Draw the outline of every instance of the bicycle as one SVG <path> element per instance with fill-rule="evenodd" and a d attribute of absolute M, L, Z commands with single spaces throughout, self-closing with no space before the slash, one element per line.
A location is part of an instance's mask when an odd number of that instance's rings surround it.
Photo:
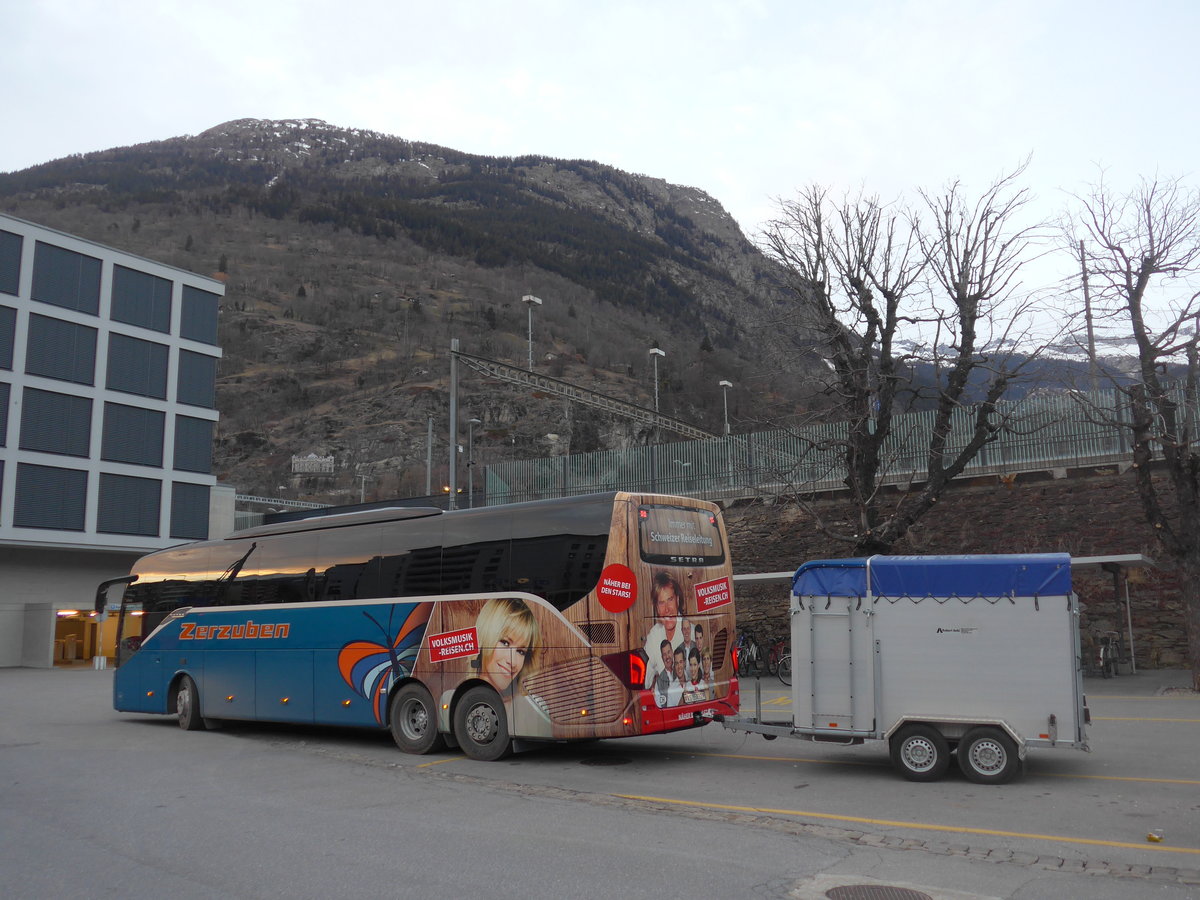
<path fill-rule="evenodd" d="M 1119 673 L 1119 664 L 1126 662 L 1123 643 L 1120 633 L 1116 631 L 1103 632 L 1097 642 L 1097 667 L 1103 678 L 1110 678 L 1114 675 Z"/>
<path fill-rule="evenodd" d="M 740 676 L 747 676 L 753 671 L 756 675 L 760 672 L 762 665 L 761 652 L 757 641 L 751 632 L 743 631 L 738 635 L 737 646 L 737 669 Z"/>
<path fill-rule="evenodd" d="M 777 674 L 783 684 L 789 686 L 792 684 L 792 658 L 790 653 L 787 653 L 779 660 Z"/>
<path fill-rule="evenodd" d="M 787 645 L 789 639 L 785 636 L 779 636 L 771 642 L 767 655 L 766 663 L 768 674 L 773 675 L 777 674 L 779 663 L 782 658 L 788 654 Z"/>

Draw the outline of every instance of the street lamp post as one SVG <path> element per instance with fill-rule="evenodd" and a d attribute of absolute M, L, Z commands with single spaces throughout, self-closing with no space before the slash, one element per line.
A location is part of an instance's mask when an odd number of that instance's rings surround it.
<path fill-rule="evenodd" d="M 528 308 L 528 367 L 529 371 L 533 371 L 532 340 L 532 321 L 533 307 L 536 305 L 542 305 L 543 301 L 535 296 L 526 294 L 522 298 L 522 302 L 526 304 Z"/>
<path fill-rule="evenodd" d="M 468 507 L 473 509 L 473 491 L 474 485 L 473 468 L 474 464 L 473 451 L 473 430 L 475 425 L 483 424 L 481 420 L 477 418 L 471 418 L 468 422 L 468 457 L 467 461 L 468 475 Z"/>
<path fill-rule="evenodd" d="M 728 406 L 727 399 L 728 389 L 732 388 L 733 384 L 727 380 L 720 380 L 719 385 L 723 390 L 724 422 L 723 434 L 727 437 L 730 433 L 730 429 L 728 417 Z"/>
<path fill-rule="evenodd" d="M 659 393 L 658 370 L 658 357 L 665 357 L 665 351 L 656 347 L 650 349 L 649 352 L 653 360 L 654 368 L 654 407 L 656 414 L 659 410 Z"/>

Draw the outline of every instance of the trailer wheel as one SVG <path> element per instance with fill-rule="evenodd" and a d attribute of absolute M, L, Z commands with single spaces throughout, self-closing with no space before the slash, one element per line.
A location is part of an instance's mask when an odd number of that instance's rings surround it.
<path fill-rule="evenodd" d="M 907 780 L 918 782 L 930 782 L 940 779 L 946 772 L 951 758 L 948 743 L 936 728 L 922 724 L 913 724 L 903 727 L 891 740 L 891 756 L 893 763 Z"/>
<path fill-rule="evenodd" d="M 959 768 L 968 780 L 981 784 L 1003 784 L 1011 781 L 1018 771 L 1020 762 L 1016 743 L 1001 728 L 981 726 L 967 733 L 958 746 L 957 757 Z"/>

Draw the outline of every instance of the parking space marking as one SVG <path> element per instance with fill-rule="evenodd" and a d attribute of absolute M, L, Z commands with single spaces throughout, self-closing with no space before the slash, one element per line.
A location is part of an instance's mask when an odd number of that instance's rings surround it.
<path fill-rule="evenodd" d="M 447 758 L 424 763 L 417 764 L 416 768 L 422 768 L 440 765 L 451 762 L 462 761 L 468 758 L 464 755 L 455 755 Z"/>
<path fill-rule="evenodd" d="M 1200 855 L 1200 848 L 1174 847 L 1156 843 L 1138 843 L 978 828 L 919 822 L 890 820 L 799 810 L 775 809 L 763 807 L 739 806 L 648 796 L 613 794 L 619 798 L 667 805 L 738 812 L 795 816 L 878 826 L 953 833 L 1044 840 L 1074 844 Z"/>

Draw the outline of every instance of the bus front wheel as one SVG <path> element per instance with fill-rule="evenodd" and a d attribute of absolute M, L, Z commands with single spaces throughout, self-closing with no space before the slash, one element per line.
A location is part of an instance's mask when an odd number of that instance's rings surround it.
<path fill-rule="evenodd" d="M 389 717 L 391 733 L 398 747 L 406 753 L 423 754 L 443 749 L 446 743 L 437 729 L 437 711 L 429 691 L 419 683 L 409 683 L 402 687 L 392 699 Z"/>
<path fill-rule="evenodd" d="M 470 758 L 483 761 L 492 761 L 504 758 L 511 753 L 512 747 L 505 707 L 496 691 L 490 687 L 481 685 L 469 689 L 461 698 L 454 710 L 454 734 L 462 751 Z"/>
<path fill-rule="evenodd" d="M 200 699 L 195 682 L 188 676 L 184 674 L 177 683 L 176 698 L 176 711 L 179 727 L 186 731 L 202 730 L 206 727 L 200 711 Z"/>

